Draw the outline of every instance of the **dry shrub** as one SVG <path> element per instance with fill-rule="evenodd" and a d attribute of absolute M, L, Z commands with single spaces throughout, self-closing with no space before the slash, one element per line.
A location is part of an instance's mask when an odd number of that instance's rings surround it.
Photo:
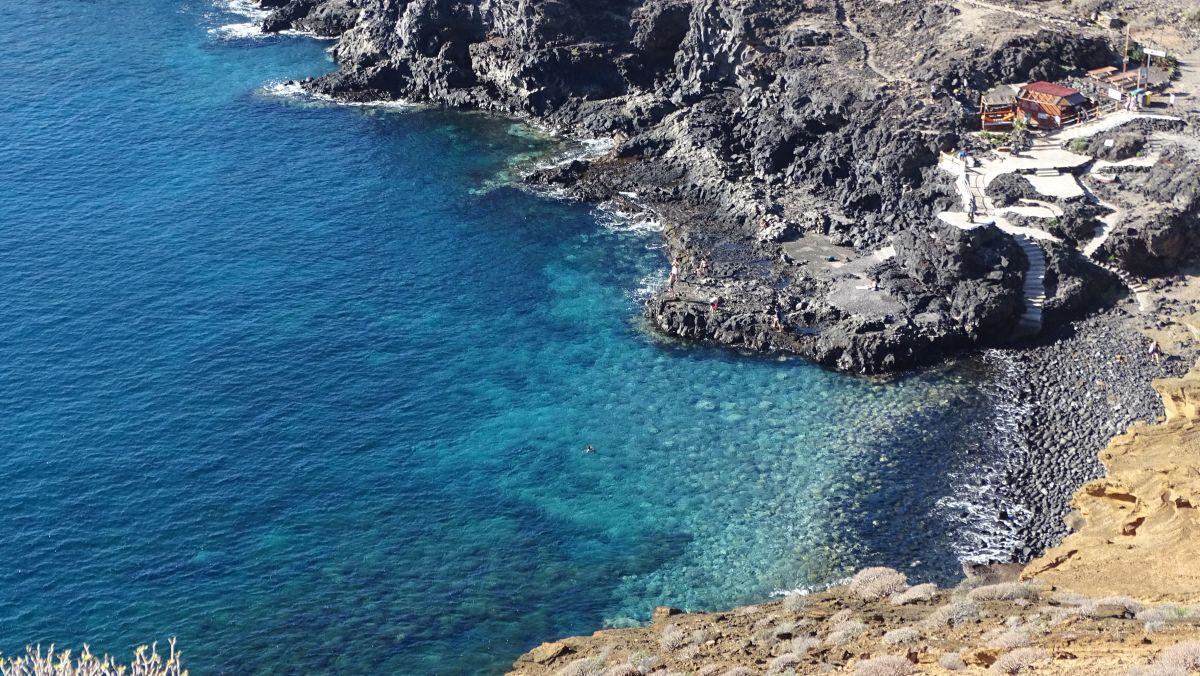
<path fill-rule="evenodd" d="M 1195 618 L 1195 609 L 1191 607 L 1177 604 L 1165 604 L 1163 605 L 1144 609 L 1136 614 L 1136 620 L 1147 623 L 1165 623 L 1175 621 L 1181 621 Z"/>
<path fill-rule="evenodd" d="M 1044 650 L 1037 648 L 1019 648 L 1002 656 L 992 665 L 991 670 L 998 673 L 1013 675 L 1024 672 L 1040 662 L 1050 659 L 1049 654 Z"/>
<path fill-rule="evenodd" d="M 905 645 L 915 643 L 920 640 L 921 636 L 920 632 L 916 629 L 911 627 L 902 627 L 886 632 L 881 639 L 881 643 L 888 646 Z"/>
<path fill-rule="evenodd" d="M 721 671 L 722 667 L 719 665 L 708 665 L 701 668 L 695 672 L 695 676 L 717 676 Z"/>
<path fill-rule="evenodd" d="M 849 643 L 859 637 L 862 633 L 866 631 L 866 625 L 856 620 L 847 620 L 834 626 L 830 631 L 826 638 L 826 643 L 836 646 L 840 646 Z"/>
<path fill-rule="evenodd" d="M 682 630 L 672 625 L 665 628 L 660 639 L 660 645 L 664 650 L 673 651 L 679 650 L 689 644 L 688 637 Z"/>
<path fill-rule="evenodd" d="M 627 664 L 616 665 L 605 670 L 601 674 L 601 676 L 642 676 L 642 672 L 634 665 L 626 663 Z"/>
<path fill-rule="evenodd" d="M 908 676 L 915 671 L 912 663 L 904 657 L 892 655 L 886 655 L 869 659 L 859 663 L 854 672 L 856 676 Z"/>
<path fill-rule="evenodd" d="M 783 598 L 782 607 L 789 612 L 796 613 L 800 612 L 806 607 L 808 602 L 807 595 L 799 593 L 789 593 Z"/>
<path fill-rule="evenodd" d="M 904 574 L 891 568 L 881 567 L 871 567 L 859 571 L 851 580 L 849 584 L 850 590 L 864 600 L 873 601 L 899 593 L 907 588 L 907 579 Z"/>
<path fill-rule="evenodd" d="M 755 629 L 752 635 L 755 641 L 768 645 L 773 645 L 778 642 L 781 638 L 790 638 L 796 630 L 796 625 L 792 622 L 783 622 L 776 625 L 769 622 L 760 622 L 755 625 Z M 776 619 L 772 615 L 771 620 Z"/>
<path fill-rule="evenodd" d="M 735 667 L 725 672 L 722 676 L 758 676 L 757 672 L 752 669 L 746 667 L 742 667 Z"/>
<path fill-rule="evenodd" d="M 637 666 L 639 671 L 644 674 L 657 670 L 665 665 L 665 661 L 659 655 L 650 655 L 641 658 L 637 662 Z"/>
<path fill-rule="evenodd" d="M 967 594 L 967 598 L 974 601 L 1001 601 L 1036 600 L 1039 596 L 1039 590 L 1030 584 L 1015 582 L 1008 582 L 981 586 L 972 590 Z"/>
<path fill-rule="evenodd" d="M 603 661 L 595 657 L 581 658 L 572 662 L 556 672 L 556 676 L 600 676 L 604 670 Z"/>
<path fill-rule="evenodd" d="M 850 609 L 844 609 L 837 612 L 828 619 L 829 624 L 833 625 L 841 623 L 851 618 L 853 614 Z"/>
<path fill-rule="evenodd" d="M 1179 643 L 1164 651 L 1159 657 L 1156 664 L 1181 670 L 1185 673 L 1200 670 L 1200 641 L 1193 640 Z"/>
<path fill-rule="evenodd" d="M 40 645 L 35 647 L 27 646 L 24 655 L 6 659 L 0 656 L 0 673 L 4 676 L 116 676 L 120 674 L 127 676 L 187 676 L 188 672 L 181 670 L 181 654 L 177 651 L 175 638 L 169 640 L 169 652 L 165 655 L 157 654 L 157 643 L 148 646 L 144 645 L 138 647 L 130 664 L 118 664 L 115 659 L 107 655 L 95 656 L 86 644 L 78 656 L 74 657 L 71 650 L 56 652 L 52 644 L 44 654 Z"/>
<path fill-rule="evenodd" d="M 790 645 L 790 652 L 799 655 L 803 655 L 821 645 L 820 640 L 810 636 L 794 638 Z"/>
<path fill-rule="evenodd" d="M 939 657 L 938 662 L 941 667 L 949 671 L 957 671 L 966 669 L 967 665 L 959 653 L 945 653 Z"/>
<path fill-rule="evenodd" d="M 932 583 L 924 583 L 912 587 L 891 597 L 890 601 L 893 605 L 902 606 L 912 603 L 923 602 L 927 602 L 933 599 L 937 592 L 937 585 Z"/>
<path fill-rule="evenodd" d="M 1119 607 L 1123 609 L 1124 614 L 1130 617 L 1134 617 L 1144 609 L 1144 605 L 1140 602 L 1129 597 L 1123 596 L 1116 596 L 1097 599 L 1089 602 L 1082 607 L 1081 614 L 1090 617 L 1095 617 L 1101 614 L 1104 609 L 1114 607 Z"/>
<path fill-rule="evenodd" d="M 926 626 L 935 629 L 958 626 L 965 622 L 976 618 L 979 614 L 979 606 L 971 600 L 961 599 L 956 599 L 936 609 L 924 620 Z"/>
<path fill-rule="evenodd" d="M 793 671 L 802 664 L 802 659 L 797 655 L 789 653 L 780 656 L 773 659 L 769 664 L 767 674 L 781 674 Z"/>
<path fill-rule="evenodd" d="M 1013 629 L 1002 633 L 987 643 L 991 647 L 1009 650 L 1026 646 L 1030 644 L 1031 638 L 1028 631 L 1024 629 Z"/>

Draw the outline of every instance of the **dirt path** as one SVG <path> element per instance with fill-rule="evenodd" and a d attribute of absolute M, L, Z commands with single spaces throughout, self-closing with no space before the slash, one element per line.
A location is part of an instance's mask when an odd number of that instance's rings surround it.
<path fill-rule="evenodd" d="M 836 22 L 842 27 L 857 41 L 861 43 L 863 49 L 865 65 L 882 79 L 889 82 L 901 82 L 915 85 L 915 82 L 907 78 L 893 74 L 877 64 L 874 58 L 875 42 L 865 35 L 858 31 L 857 26 L 847 17 L 842 0 L 835 0 L 834 5 Z"/>

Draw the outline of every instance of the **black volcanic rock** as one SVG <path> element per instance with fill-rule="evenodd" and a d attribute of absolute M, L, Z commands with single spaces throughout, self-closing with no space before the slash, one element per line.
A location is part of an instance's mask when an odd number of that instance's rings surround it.
<path fill-rule="evenodd" d="M 1103 40 L 1051 32 L 1012 38 L 990 51 L 973 50 L 962 59 L 924 59 L 910 72 L 960 94 L 929 99 L 927 85 L 897 80 L 865 60 L 867 44 L 847 28 L 843 4 L 817 0 L 293 0 L 282 6 L 274 0 L 270 29 L 296 28 L 341 36 L 331 51 L 341 70 L 304 84 L 312 91 L 351 101 L 403 99 L 500 112 L 529 118 L 576 135 L 614 139 L 613 153 L 531 174 L 527 183 L 554 187 L 580 199 L 601 200 L 631 192 L 665 224 L 669 258 L 707 259 L 712 271 L 702 278 L 688 272 L 699 296 L 683 301 L 661 291 L 647 303 L 647 318 L 665 333 L 755 349 L 785 350 L 846 370 L 877 371 L 937 359 L 948 351 L 1007 336 L 1020 306 L 1022 259 L 1012 243 L 984 230 L 961 238 L 942 228 L 934 232 L 959 248 L 952 252 L 931 251 L 912 233 L 928 238 L 937 212 L 959 207 L 951 177 L 937 168 L 939 152 L 952 149 L 972 126 L 973 91 L 1000 80 L 1044 77 L 1112 55 Z M 883 297 L 854 293 L 867 276 L 825 278 L 811 273 L 821 261 L 796 260 L 784 253 L 789 241 L 803 234 L 866 256 L 896 240 L 899 258 L 872 273 Z M 957 19 L 953 7 L 906 2 L 854 7 L 917 34 L 939 35 Z M 729 297 L 723 313 L 711 313 L 706 298 L 716 288 Z M 789 308 L 783 330 L 772 317 L 780 305 Z"/>

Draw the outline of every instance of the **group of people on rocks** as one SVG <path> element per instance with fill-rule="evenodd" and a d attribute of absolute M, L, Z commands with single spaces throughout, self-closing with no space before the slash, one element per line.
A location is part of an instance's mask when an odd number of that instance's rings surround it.
<path fill-rule="evenodd" d="M 673 260 L 667 282 L 667 287 L 669 291 L 673 293 L 682 273 L 683 261 L 682 257 L 677 257 Z M 707 276 L 709 268 L 708 260 L 702 257 L 698 263 L 696 269 L 696 273 L 702 278 Z"/>

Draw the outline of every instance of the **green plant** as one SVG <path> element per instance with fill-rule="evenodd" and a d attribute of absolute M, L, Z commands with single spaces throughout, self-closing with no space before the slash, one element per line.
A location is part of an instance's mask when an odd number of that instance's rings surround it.
<path fill-rule="evenodd" d="M 1073 152 L 1080 153 L 1084 152 L 1088 148 L 1089 142 L 1087 138 L 1076 138 L 1071 141 L 1068 148 Z"/>
<path fill-rule="evenodd" d="M 999 134 L 985 131 L 980 133 L 978 137 L 985 142 L 995 146 L 1005 145 L 1009 140 L 1009 136 L 1005 134 Z"/>

